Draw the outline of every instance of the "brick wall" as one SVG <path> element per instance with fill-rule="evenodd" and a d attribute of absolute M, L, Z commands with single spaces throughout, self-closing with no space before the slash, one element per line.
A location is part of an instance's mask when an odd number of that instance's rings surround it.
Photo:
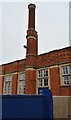
<path fill-rule="evenodd" d="M 66 86 L 62 87 L 64 86 L 60 87 L 60 95 L 63 96 L 63 95 L 67 96 L 71 96 L 71 86 L 67 87 L 69 86 L 64 87 Z"/>
<path fill-rule="evenodd" d="M 36 70 L 34 69 L 29 68 L 31 69 L 26 69 L 26 94 L 36 94 Z"/>
<path fill-rule="evenodd" d="M 18 82 L 18 73 L 13 73 L 12 76 L 12 94 L 17 94 L 17 90 Z"/>
<path fill-rule="evenodd" d="M 50 82 L 52 93 L 52 94 L 56 96 L 60 95 L 60 78 L 59 67 L 53 67 L 55 68 L 50 68 Z"/>
<path fill-rule="evenodd" d="M 60 86 L 60 80 L 59 65 L 71 62 L 71 46 L 70 48 L 66 48 L 59 50 L 51 51 L 51 52 L 40 55 L 34 56 L 35 57 L 31 56 L 31 58 L 29 55 L 27 59 L 25 59 L 21 60 L 6 64 L 0 66 L 0 93 L 2 93 L 3 89 L 2 89 L 4 85 L 4 75 L 7 74 L 12 73 L 13 77 L 12 75 L 13 79 L 12 84 L 12 94 L 16 94 L 17 92 L 18 80 L 18 76 L 17 72 L 21 71 L 25 71 L 27 66 L 33 66 L 34 70 L 35 69 L 33 72 L 32 70 L 26 71 L 26 81 L 27 85 L 26 87 L 27 91 L 29 91 L 29 93 L 34 93 L 36 92 L 36 69 L 40 68 L 40 67 L 44 68 L 42 67 L 49 67 L 50 71 L 50 83 L 53 95 L 62 95 L 60 96 L 65 95 L 71 95 L 70 90 L 71 92 L 71 87 L 66 87 Z M 29 77 L 30 79 L 31 82 L 29 82 Z M 29 87 L 30 88 L 30 92 L 29 89 Z"/>
<path fill-rule="evenodd" d="M 37 56 L 37 61 L 36 59 L 37 65 L 38 67 L 42 67 L 47 66 L 55 65 L 64 63 L 71 62 L 71 46 L 70 48 L 66 48 L 58 50 L 55 50 L 48 53 L 42 54 Z"/>

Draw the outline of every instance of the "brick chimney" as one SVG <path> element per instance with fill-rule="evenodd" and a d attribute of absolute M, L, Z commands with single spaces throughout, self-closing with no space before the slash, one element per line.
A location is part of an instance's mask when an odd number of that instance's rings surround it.
<path fill-rule="evenodd" d="M 28 5 L 29 13 L 28 25 L 28 29 L 32 28 L 35 29 L 35 10 L 36 6 L 34 4 L 30 4 Z"/>
<path fill-rule="evenodd" d="M 28 22 L 28 27 L 26 39 L 27 39 L 27 43 L 26 50 L 27 48 L 26 57 L 26 94 L 36 94 L 36 57 L 38 53 L 38 36 L 36 31 L 35 30 L 35 10 L 36 6 L 33 4 L 29 4 L 28 7 L 28 17 L 29 15 Z"/>
<path fill-rule="evenodd" d="M 29 11 L 28 16 L 29 16 L 28 21 L 28 27 L 26 39 L 27 39 L 27 51 L 26 55 L 37 55 L 38 51 L 38 43 L 37 32 L 35 30 L 35 10 L 36 6 L 33 4 L 29 4 L 28 7 Z"/>

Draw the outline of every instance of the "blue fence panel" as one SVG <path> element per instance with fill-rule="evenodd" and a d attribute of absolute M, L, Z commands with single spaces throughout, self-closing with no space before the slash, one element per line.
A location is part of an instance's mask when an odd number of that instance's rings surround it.
<path fill-rule="evenodd" d="M 17 95 L 19 96 L 3 96 L 3 104 L 2 102 L 3 111 L 2 109 L 3 114 L 3 118 L 41 118 L 39 117 L 44 118 L 45 116 L 45 103 L 44 105 L 45 96 L 23 96 L 19 95 L 21 96 Z"/>
<path fill-rule="evenodd" d="M 53 119 L 53 111 L 52 96 L 51 91 L 47 89 L 46 91 L 46 89 L 42 89 L 43 93 L 38 95 L 3 95 L 2 98 L 2 120 L 3 118 L 5 119 L 9 118 L 10 120 L 10 118 L 14 120 L 14 118 L 18 118 L 16 119 L 20 118 L 19 119 L 31 118 L 35 119 L 33 118 L 43 118 L 41 119 L 47 118 L 51 118 L 51 120 Z M 40 92 L 40 89 L 39 90 Z"/>
<path fill-rule="evenodd" d="M 53 118 L 53 98 L 52 98 L 52 93 L 50 89 L 47 88 L 38 88 L 38 93 L 39 95 L 43 95 L 43 94 L 46 95 L 46 98 L 45 101 L 46 101 L 46 109 L 48 109 L 48 118 Z M 47 111 L 46 112 L 47 112 Z M 47 113 L 46 113 L 47 114 Z"/>

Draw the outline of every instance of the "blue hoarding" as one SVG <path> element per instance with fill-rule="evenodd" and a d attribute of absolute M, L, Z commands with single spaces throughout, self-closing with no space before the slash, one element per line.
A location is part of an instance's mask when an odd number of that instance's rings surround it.
<path fill-rule="evenodd" d="M 52 96 L 51 91 L 47 89 L 48 90 L 42 89 L 43 90 L 43 94 L 35 95 L 3 95 L 2 98 L 2 119 L 8 119 L 6 118 L 11 119 L 15 119 L 18 118 L 16 119 L 20 118 L 18 119 L 34 118 L 32 119 L 37 118 L 44 118 L 42 119 L 47 118 L 51 118 L 52 120 L 53 116 L 53 109 L 52 100 Z"/>

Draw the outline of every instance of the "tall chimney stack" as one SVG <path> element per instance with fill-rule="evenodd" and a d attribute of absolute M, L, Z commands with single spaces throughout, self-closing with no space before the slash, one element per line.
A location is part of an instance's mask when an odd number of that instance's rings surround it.
<path fill-rule="evenodd" d="M 29 4 L 28 7 L 29 11 L 29 15 L 28 19 L 29 17 L 28 22 L 28 29 L 32 28 L 35 29 L 35 10 L 36 6 L 33 4 Z"/>
<path fill-rule="evenodd" d="M 28 28 L 26 37 L 27 41 L 27 46 L 25 46 L 27 51 L 26 54 L 26 94 L 36 94 L 36 73 L 37 75 L 36 66 L 36 59 L 38 52 L 38 36 L 36 31 L 35 30 L 35 10 L 36 6 L 33 4 L 29 4 L 28 7 L 28 13 L 29 11 L 28 16 Z"/>
<path fill-rule="evenodd" d="M 38 51 L 38 36 L 36 31 L 35 30 L 35 10 L 36 6 L 33 4 L 29 4 L 28 7 L 28 28 L 26 37 L 27 41 L 27 49 L 26 56 L 31 55 L 37 55 Z"/>

